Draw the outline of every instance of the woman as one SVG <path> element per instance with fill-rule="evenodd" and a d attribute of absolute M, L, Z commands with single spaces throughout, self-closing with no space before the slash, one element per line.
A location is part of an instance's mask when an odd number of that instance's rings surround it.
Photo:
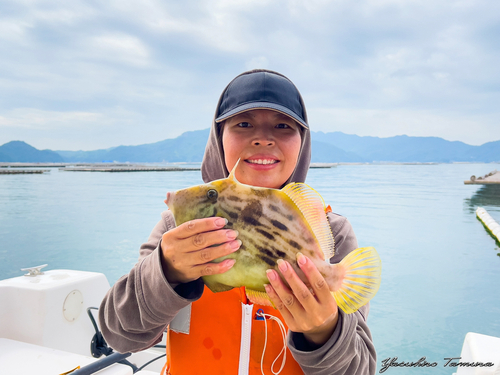
<path fill-rule="evenodd" d="M 238 250 L 241 244 L 235 231 L 224 228 L 226 219 L 214 218 L 194 220 L 176 227 L 171 211 L 165 211 L 146 243 L 141 246 L 139 263 L 113 286 L 103 301 L 99 313 L 102 332 L 109 345 L 120 352 L 136 352 L 152 346 L 161 340 L 163 332 L 169 327 L 166 370 L 168 374 L 255 374 L 269 371 L 284 345 L 276 321 L 264 321 L 259 311 L 275 316 L 290 329 L 286 343 L 288 354 L 283 368 L 284 374 L 375 374 L 376 355 L 366 320 L 369 308 L 367 304 L 352 314 L 345 314 L 339 310 L 320 273 L 306 257 L 298 257 L 298 264 L 313 287 L 312 294 L 286 261 L 279 262 L 280 273 L 290 286 L 285 286 L 276 271 L 268 271 L 269 284 L 265 289 L 277 309 L 253 305 L 248 302 L 243 288 L 215 294 L 205 288 L 200 276 L 227 272 L 234 264 L 234 260 L 228 259 L 217 264 L 213 260 Z M 279 188 L 291 182 L 304 182 L 310 163 L 311 143 L 305 107 L 299 92 L 290 80 L 278 73 L 266 70 L 253 70 L 239 75 L 226 87 L 218 103 L 202 166 L 202 178 L 206 182 L 226 177 L 239 158 L 236 176 L 241 183 L 262 187 Z M 335 264 L 358 246 L 351 226 L 344 217 L 329 212 L 328 217 L 335 240 L 335 256 L 330 260 Z"/>

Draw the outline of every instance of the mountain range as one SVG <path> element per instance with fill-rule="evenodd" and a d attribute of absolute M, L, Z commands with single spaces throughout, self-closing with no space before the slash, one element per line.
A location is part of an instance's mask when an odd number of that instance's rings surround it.
<path fill-rule="evenodd" d="M 500 141 L 489 142 L 478 147 L 457 141 L 449 141 L 436 137 L 414 137 L 403 135 L 385 138 L 351 135 L 340 132 L 311 132 L 312 146 L 312 162 L 437 162 L 441 163 L 456 162 L 500 162 Z M 201 162 L 210 129 L 186 132 L 174 139 L 168 139 L 154 143 L 134 146 L 120 146 L 107 149 L 88 151 L 63 151 L 39 150 L 21 141 L 12 141 L 0 146 L 0 162 L 89 162 Z"/>

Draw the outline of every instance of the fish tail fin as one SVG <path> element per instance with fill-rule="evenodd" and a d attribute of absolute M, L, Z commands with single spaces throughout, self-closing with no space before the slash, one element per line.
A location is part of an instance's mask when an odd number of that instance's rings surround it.
<path fill-rule="evenodd" d="M 379 288 L 381 280 L 381 260 L 376 250 L 372 247 L 365 247 L 356 249 L 347 255 L 339 264 L 335 265 L 337 268 L 336 272 L 340 271 L 344 276 L 339 289 L 333 292 L 331 292 L 339 308 L 343 311 L 348 314 L 352 313 L 356 311 L 374 297 Z"/>
<path fill-rule="evenodd" d="M 266 292 L 262 292 L 253 290 L 246 288 L 245 289 L 246 295 L 249 301 L 251 301 L 253 304 L 265 306 L 272 306 L 275 308 L 274 304 L 272 302 Z"/>

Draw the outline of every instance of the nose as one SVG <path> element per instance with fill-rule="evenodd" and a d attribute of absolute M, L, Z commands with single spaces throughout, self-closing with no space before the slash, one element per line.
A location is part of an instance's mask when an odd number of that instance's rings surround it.
<path fill-rule="evenodd" d="M 274 137 L 271 132 L 262 129 L 257 132 L 252 140 L 252 145 L 257 146 L 271 146 L 275 145 L 275 141 Z"/>

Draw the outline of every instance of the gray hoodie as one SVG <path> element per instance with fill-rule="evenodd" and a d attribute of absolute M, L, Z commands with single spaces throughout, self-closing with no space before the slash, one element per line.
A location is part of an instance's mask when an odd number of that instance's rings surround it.
<path fill-rule="evenodd" d="M 119 279 L 109 291 L 102 302 L 99 312 L 100 327 L 106 340 L 111 347 L 120 352 L 137 352 L 148 348 L 160 342 L 164 331 L 180 311 L 202 297 L 203 285 L 201 279 L 185 284 L 170 285 L 163 272 L 161 264 L 161 239 L 163 234 L 175 227 L 175 221 L 170 211 L 164 211 L 161 215 L 161 219 L 151 233 L 148 241 L 140 247 L 139 261 L 128 274 Z M 329 375 L 336 374 L 374 374 L 376 369 L 376 354 L 369 329 L 366 323 L 369 307 L 368 303 L 353 314 L 344 314 L 340 309 L 338 324 L 330 339 L 320 347 L 310 347 L 301 333 L 289 332 L 287 344 L 295 360 L 299 363 L 305 374 Z M 219 126 L 213 121 L 202 165 L 202 177 L 205 182 L 227 177 L 229 173 L 225 165 Z M 329 212 L 328 217 L 335 240 L 335 256 L 330 260 L 335 264 L 357 247 L 357 242 L 351 226 L 345 217 Z M 304 182 L 309 168 L 311 149 L 311 143 L 309 131 L 305 129 L 301 132 L 302 144 L 297 165 L 288 182 Z"/>

